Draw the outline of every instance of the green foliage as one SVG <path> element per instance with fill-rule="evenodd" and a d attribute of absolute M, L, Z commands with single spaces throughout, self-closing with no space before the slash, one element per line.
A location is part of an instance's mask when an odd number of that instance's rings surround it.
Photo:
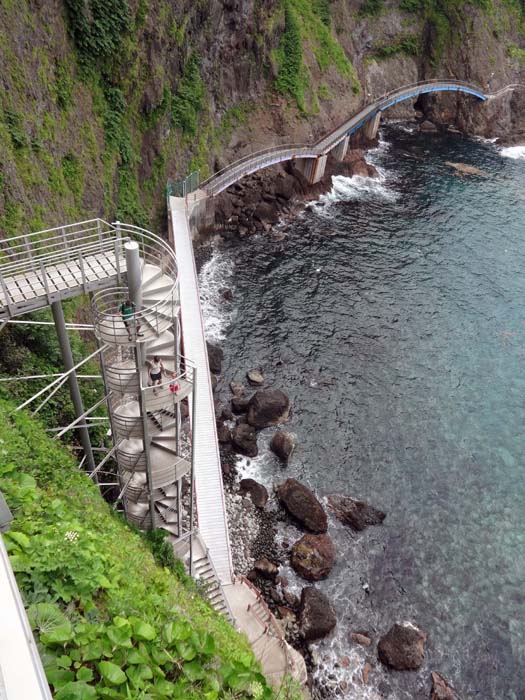
<path fill-rule="evenodd" d="M 300 108 L 304 108 L 304 93 L 305 85 L 301 34 L 297 17 L 291 2 L 285 2 L 285 25 L 278 51 L 279 70 L 275 83 L 275 87 L 280 93 L 289 95 L 295 98 Z"/>
<path fill-rule="evenodd" d="M 372 49 L 372 55 L 380 60 L 385 59 L 398 54 L 413 56 L 419 55 L 421 48 L 419 36 L 412 34 L 400 38 L 391 45 L 377 46 Z"/>
<path fill-rule="evenodd" d="M 18 150 L 25 148 L 28 144 L 28 140 L 21 115 L 16 110 L 8 108 L 4 108 L 4 121 L 5 123 L 14 148 Z"/>
<path fill-rule="evenodd" d="M 313 4 L 313 9 L 316 14 L 327 27 L 330 27 L 331 21 L 331 9 L 329 0 L 315 0 Z"/>
<path fill-rule="evenodd" d="M 67 63 L 63 60 L 57 60 L 55 64 L 55 98 L 58 106 L 63 110 L 67 110 L 70 105 L 72 100 L 73 80 Z"/>
<path fill-rule="evenodd" d="M 364 0 L 359 9 L 358 15 L 362 17 L 372 17 L 376 16 L 381 13 L 384 4 L 384 0 Z M 418 0 L 413 0 L 416 2 Z"/>
<path fill-rule="evenodd" d="M 64 179 L 74 196 L 77 203 L 80 205 L 84 189 L 84 175 L 82 166 L 77 156 L 72 153 L 67 153 L 62 159 L 62 168 Z"/>
<path fill-rule="evenodd" d="M 514 44 L 510 44 L 507 48 L 507 52 L 509 57 L 516 60 L 521 64 L 525 64 L 525 48 L 521 48 Z"/>
<path fill-rule="evenodd" d="M 127 0 L 65 0 L 68 16 L 70 32 L 76 46 L 81 62 L 89 67 L 107 65 L 109 60 L 116 56 L 121 46 L 124 37 L 132 26 L 132 16 Z"/>
<path fill-rule="evenodd" d="M 199 61 L 198 57 L 196 53 L 192 53 L 185 65 L 184 69 L 172 101 L 172 115 L 173 121 L 176 127 L 181 129 L 183 133 L 189 136 L 195 136 L 198 126 L 198 118 L 203 106 L 205 88 L 200 74 Z"/>
<path fill-rule="evenodd" d="M 165 568 L 158 568 L 140 535 L 132 533 L 120 519 L 114 517 L 98 493 L 95 485 L 80 471 L 61 445 L 48 438 L 39 424 L 22 413 L 13 414 L 13 405 L 0 399 L 0 477 L 3 492 L 15 518 L 5 541 L 18 583 L 28 607 L 28 612 L 55 700 L 149 698 L 170 698 L 182 700 L 248 700 L 252 698 L 272 699 L 273 695 L 247 644 L 241 637 L 188 586 Z"/>

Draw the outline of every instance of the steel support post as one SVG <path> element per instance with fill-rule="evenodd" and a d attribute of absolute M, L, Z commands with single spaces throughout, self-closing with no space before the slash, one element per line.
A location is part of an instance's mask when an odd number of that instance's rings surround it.
<path fill-rule="evenodd" d="M 60 301 L 56 301 L 51 304 L 52 312 L 59 343 L 62 359 L 66 371 L 71 370 L 75 365 L 73 358 L 62 307 Z M 78 430 L 80 438 L 86 458 L 87 469 L 91 472 L 95 469 L 95 465 L 89 433 L 85 419 L 78 423 Z M 69 374 L 68 379 L 70 394 L 73 404 L 76 418 L 84 414 L 84 409 L 76 372 L 74 371 Z"/>

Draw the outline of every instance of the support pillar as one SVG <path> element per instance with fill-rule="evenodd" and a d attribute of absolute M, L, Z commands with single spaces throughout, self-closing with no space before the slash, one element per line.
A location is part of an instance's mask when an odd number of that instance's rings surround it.
<path fill-rule="evenodd" d="M 297 159 L 295 162 L 296 169 L 300 171 L 307 180 L 309 184 L 313 185 L 321 180 L 324 176 L 327 158 L 327 155 L 322 155 L 312 158 L 307 158 Z"/>
<path fill-rule="evenodd" d="M 137 242 L 133 241 L 129 241 L 124 245 L 127 270 L 127 281 L 130 299 L 136 304 L 136 310 L 140 311 L 142 303 L 142 276 L 140 266 L 139 246 Z"/>
<path fill-rule="evenodd" d="M 382 112 L 378 111 L 366 124 L 364 127 L 364 132 L 367 139 L 372 140 L 376 139 L 380 123 Z"/>
<path fill-rule="evenodd" d="M 73 358 L 61 302 L 56 301 L 51 304 L 52 312 L 59 343 L 63 363 L 66 371 L 71 370 L 75 365 Z M 95 469 L 95 465 L 89 433 L 85 419 L 82 419 L 78 424 L 78 431 L 86 459 L 87 468 L 90 472 Z M 75 413 L 75 419 L 84 414 L 84 409 L 76 372 L 71 372 L 68 377 L 69 390 Z"/>
<path fill-rule="evenodd" d="M 344 161 L 347 153 L 349 142 L 349 137 L 348 135 L 334 147 L 330 153 L 333 158 L 339 161 Z"/>

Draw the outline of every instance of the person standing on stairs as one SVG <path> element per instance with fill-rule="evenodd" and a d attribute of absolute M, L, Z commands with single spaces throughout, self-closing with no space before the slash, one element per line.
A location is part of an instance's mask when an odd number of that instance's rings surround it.
<path fill-rule="evenodd" d="M 157 385 L 161 386 L 162 380 L 162 374 L 165 369 L 161 359 L 157 356 L 154 356 L 153 360 L 150 365 L 150 371 L 149 369 L 150 376 L 150 380 L 153 387 Z M 156 389 L 154 388 L 153 393 L 156 394 Z"/>
<path fill-rule="evenodd" d="M 141 337 L 145 334 L 140 333 L 140 324 L 136 324 L 134 321 L 135 309 L 135 303 L 128 299 L 119 305 L 119 312 L 121 313 L 122 319 L 127 331 L 128 335 L 128 339 L 131 343 L 132 340 L 131 329 L 134 324 L 136 327 L 136 332 L 137 336 Z"/>

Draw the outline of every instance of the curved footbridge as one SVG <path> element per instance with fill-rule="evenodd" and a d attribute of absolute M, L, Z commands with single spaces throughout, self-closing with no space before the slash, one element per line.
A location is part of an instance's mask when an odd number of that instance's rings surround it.
<path fill-rule="evenodd" d="M 286 161 L 294 161 L 296 166 L 304 175 L 311 185 L 323 178 L 328 154 L 341 161 L 345 158 L 351 136 L 362 128 L 371 140 L 376 137 L 382 114 L 389 108 L 401 102 L 426 94 L 436 92 L 458 92 L 471 95 L 482 101 L 487 100 L 492 95 L 486 95 L 480 87 L 466 82 L 452 79 L 437 79 L 424 81 L 404 86 L 383 95 L 362 108 L 334 130 L 313 144 L 289 144 L 273 146 L 250 154 L 230 164 L 203 182 L 197 190 L 195 182 L 190 189 L 184 186 L 182 195 L 196 189 L 195 200 L 200 201 L 214 197 L 244 177 L 267 167 Z"/>

